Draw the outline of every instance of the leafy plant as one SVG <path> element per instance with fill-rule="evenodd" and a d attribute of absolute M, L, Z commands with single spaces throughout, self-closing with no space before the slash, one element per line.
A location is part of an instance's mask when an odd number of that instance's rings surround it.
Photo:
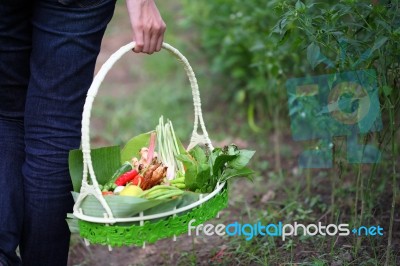
<path fill-rule="evenodd" d="M 198 192 L 208 193 L 213 191 L 218 182 L 225 182 L 234 177 L 246 177 L 251 179 L 251 175 L 255 172 L 246 166 L 255 153 L 256 152 L 247 150 L 239 150 L 234 144 L 223 148 L 216 148 L 207 155 L 205 151 L 201 147 L 197 146 L 190 150 L 188 154 L 181 154 L 176 157 L 182 161 L 186 168 L 185 179 L 185 184 L 190 190 Z"/>
<path fill-rule="evenodd" d="M 275 26 L 273 30 L 281 36 L 286 36 L 293 33 L 302 34 L 304 37 L 299 44 L 307 49 L 307 59 L 312 68 L 316 73 L 335 72 L 374 68 L 378 74 L 377 80 L 381 98 L 381 111 L 384 123 L 387 125 L 382 133 L 374 136 L 380 148 L 390 153 L 391 172 L 386 170 L 386 174 L 391 174 L 392 178 L 390 186 L 392 190 L 391 216 L 389 224 L 389 233 L 385 265 L 389 264 L 392 245 L 392 234 L 396 196 L 398 191 L 398 183 L 396 158 L 398 158 L 398 144 L 396 140 L 396 135 L 399 129 L 400 89 L 400 66 L 399 62 L 400 54 L 399 44 L 400 40 L 400 1 L 390 1 L 388 5 L 376 4 L 372 1 L 359 1 L 345 0 L 334 4 L 312 3 L 306 4 L 299 0 L 294 4 L 282 4 L 285 12 Z M 376 163 L 372 168 L 369 175 L 362 174 L 360 165 L 357 170 L 357 187 L 355 207 L 355 218 L 358 224 L 373 216 L 371 210 L 377 198 L 372 192 L 371 186 L 377 176 L 377 167 Z M 360 214 L 358 217 L 358 197 L 362 198 Z M 356 253 L 360 246 L 360 240 L 356 240 Z M 372 136 L 364 137 L 365 142 Z"/>
<path fill-rule="evenodd" d="M 236 0 L 219 0 L 215 1 L 185 1 L 185 8 L 191 16 L 191 21 L 199 27 L 200 43 L 210 62 L 212 71 L 217 78 L 215 82 L 221 89 L 222 97 L 228 100 L 235 113 L 246 111 L 249 125 L 255 131 L 273 128 L 277 133 L 283 122 L 287 122 L 286 101 L 293 102 L 295 98 L 290 95 L 286 98 L 284 84 L 287 78 L 339 73 L 373 68 L 377 74 L 376 80 L 379 88 L 380 106 L 384 128 L 382 132 L 374 134 L 365 134 L 361 136 L 363 144 L 374 141 L 383 154 L 382 162 L 369 167 L 360 165 L 352 166 L 345 163 L 341 157 L 343 141 L 337 140 L 330 144 L 335 155 L 335 169 L 327 171 L 331 185 L 331 221 L 336 217 L 348 214 L 347 210 L 339 210 L 338 205 L 341 200 L 337 194 L 343 187 L 345 177 L 356 177 L 353 183 L 347 188 L 353 195 L 354 204 L 352 208 L 354 225 L 371 224 L 378 218 L 374 212 L 377 208 L 385 208 L 379 200 L 384 195 L 392 194 L 391 217 L 388 227 L 388 250 L 379 254 L 386 254 L 386 265 L 390 262 L 390 255 L 393 250 L 392 232 L 399 179 L 397 165 L 399 150 L 398 146 L 400 99 L 400 22 L 399 1 L 367 1 L 344 0 L 340 1 L 272 1 L 250 0 L 245 2 Z M 297 105 L 308 105 L 310 110 L 318 103 L 305 100 Z M 360 254 L 360 239 L 356 239 L 354 254 Z M 307 184 L 311 183 L 312 172 L 307 170 Z M 281 170 L 278 163 L 276 169 Z M 308 193 L 312 186 L 308 185 Z"/>
<path fill-rule="evenodd" d="M 214 82 L 221 88 L 219 94 L 230 103 L 230 107 L 237 113 L 242 112 L 248 119 L 249 126 L 256 132 L 271 128 L 270 118 L 275 118 L 286 110 L 282 104 L 278 104 L 286 101 L 284 86 L 285 79 L 305 71 L 306 65 L 301 63 L 301 53 L 294 48 L 300 39 L 292 38 L 293 43 L 289 42 L 283 43 L 279 35 L 271 35 L 272 27 L 279 18 L 280 12 L 279 1 L 275 0 L 271 1 L 253 0 L 248 1 L 232 0 L 219 0 L 215 1 L 185 1 L 184 6 L 192 22 L 199 27 L 200 39 L 200 44 L 204 48 L 202 52 L 209 56 L 212 71 L 217 77 Z M 277 120 L 273 127 L 279 126 Z"/>

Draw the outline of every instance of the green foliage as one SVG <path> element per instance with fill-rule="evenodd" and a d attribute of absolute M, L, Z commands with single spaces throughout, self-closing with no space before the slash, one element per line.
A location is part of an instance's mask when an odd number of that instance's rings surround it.
<path fill-rule="evenodd" d="M 400 95 L 399 91 L 400 66 L 399 62 L 400 54 L 400 22 L 399 1 L 392 1 L 391 6 L 377 5 L 371 5 L 371 1 L 342 1 L 335 4 L 311 3 L 306 6 L 299 0 L 295 5 L 282 4 L 282 8 L 285 12 L 275 26 L 273 30 L 281 36 L 285 36 L 293 34 L 300 34 L 304 36 L 301 40 L 300 45 L 307 48 L 307 60 L 316 73 L 335 72 L 373 68 L 377 71 L 378 75 L 377 79 L 381 97 L 383 120 L 389 120 L 389 108 L 394 108 L 395 114 L 400 108 Z M 388 142 L 382 139 L 378 142 Z"/>
<path fill-rule="evenodd" d="M 288 36 L 271 35 L 273 26 L 279 18 L 280 10 L 278 5 L 281 1 L 275 0 L 271 1 L 253 0 L 248 1 L 232 0 L 219 0 L 215 1 L 185 1 L 185 7 L 193 23 L 199 27 L 201 45 L 210 59 L 213 72 L 222 74 L 223 78 L 218 76 L 217 84 L 221 87 L 221 96 L 228 100 L 236 111 L 247 110 L 250 127 L 257 131 L 260 126 L 264 128 L 269 126 L 270 122 L 266 118 L 275 114 L 276 110 L 280 111 L 284 106 L 280 103 L 285 102 L 284 82 L 286 78 L 296 75 L 305 71 L 306 67 L 301 60 L 301 53 L 295 48 L 300 39 L 292 38 L 292 42 L 281 42 Z M 236 109 L 243 106 L 246 108 Z"/>
<path fill-rule="evenodd" d="M 337 71 L 352 70 L 374 67 L 382 75 L 386 75 L 389 68 L 398 67 L 400 32 L 398 1 L 392 1 L 393 7 L 388 7 L 381 5 L 371 5 L 371 1 L 340 1 L 335 4 L 311 3 L 306 6 L 299 0 L 296 5 L 283 4 L 282 7 L 285 12 L 275 26 L 273 31 L 283 36 L 294 34 L 302 34 L 301 45 L 307 48 L 307 59 L 313 69 L 320 65 L 319 71 L 323 71 L 323 67 L 333 68 Z M 381 76 L 381 83 L 386 80 Z"/>
<path fill-rule="evenodd" d="M 330 74 L 368 69 L 376 69 L 384 131 L 373 136 L 369 134 L 361 137 L 364 145 L 374 138 L 383 155 L 382 164 L 373 164 L 370 168 L 359 165 L 351 167 L 343 162 L 343 157 L 338 156 L 343 145 L 337 145 L 339 141 L 332 142 L 332 148 L 335 154 L 335 167 L 339 174 L 329 174 L 332 189 L 330 211 L 334 217 L 343 204 L 338 198 L 340 189 L 343 189 L 343 178 L 357 175 L 357 180 L 350 185 L 348 193 L 355 193 L 351 208 L 355 215 L 349 219 L 356 224 L 370 224 L 374 222 L 374 209 L 388 208 L 380 205 L 379 199 L 386 193 L 392 195 L 391 215 L 387 251 L 373 251 L 380 254 L 387 254 L 386 265 L 389 260 L 396 194 L 398 190 L 398 139 L 400 100 L 400 1 L 385 1 L 391 4 L 372 4 L 377 1 L 356 1 L 352 0 L 332 1 L 265 1 L 257 0 L 241 1 L 237 0 L 191 1 L 186 0 L 184 6 L 192 22 L 199 27 L 200 43 L 209 59 L 213 72 L 219 74 L 215 82 L 236 113 L 246 109 L 250 127 L 256 130 L 270 127 L 271 121 L 276 129 L 283 113 L 285 122 L 287 117 L 284 107 L 288 99 L 290 104 L 295 98 L 290 95 L 286 98 L 284 84 L 288 78 Z M 356 256 L 360 254 L 360 240 L 355 240 L 353 252 Z M 319 103 L 306 99 L 302 104 L 312 107 Z M 311 172 L 307 172 L 307 182 L 311 183 Z M 287 195 L 294 194 L 288 187 Z M 331 143 L 321 143 L 318 145 L 330 145 Z M 383 175 L 392 177 L 379 178 Z M 350 215 L 344 211 L 343 215 Z M 251 249 L 246 247 L 245 252 Z"/>
<path fill-rule="evenodd" d="M 188 154 L 181 154 L 177 156 L 178 160 L 182 161 L 186 168 L 185 179 L 185 184 L 190 190 L 198 192 L 208 193 L 213 191 L 218 182 L 225 182 L 234 177 L 245 177 L 251 179 L 251 175 L 255 173 L 246 166 L 255 153 L 254 151 L 244 150 L 239 150 L 234 144 L 223 148 L 216 148 L 212 151 L 204 151 L 201 147 L 197 146 L 191 150 L 190 150 Z"/>
<path fill-rule="evenodd" d="M 400 107 L 400 21 L 400 1 L 390 1 L 390 5 L 373 4 L 369 1 L 357 1 L 345 0 L 333 4 L 313 3 L 306 5 L 299 0 L 295 5 L 283 4 L 285 12 L 275 26 L 273 30 L 283 36 L 294 33 L 303 35 L 300 45 L 307 46 L 307 59 L 316 73 L 328 71 L 333 72 L 341 72 L 349 70 L 370 69 L 375 69 L 377 73 L 377 81 L 380 93 L 382 119 L 387 126 L 377 139 L 380 148 L 387 152 L 386 158 L 392 165 L 392 170 L 384 169 L 385 174 L 393 176 L 390 182 L 385 179 L 380 182 L 392 189 L 392 202 L 385 264 L 388 265 L 390 259 L 393 222 L 398 179 L 396 158 L 398 158 L 398 146 L 396 134 L 398 130 L 399 119 L 398 115 Z M 370 217 L 373 217 L 372 210 L 380 195 L 374 195 L 371 183 L 375 182 L 377 165 L 373 165 L 369 175 L 361 172 L 361 167 L 357 168 L 357 187 L 355 203 L 355 219 L 359 224 L 369 221 Z M 361 199 L 361 208 L 359 216 L 357 207 L 359 195 Z M 361 243 L 358 239 L 355 246 L 355 251 L 358 252 Z M 366 137 L 364 143 L 368 142 Z"/>

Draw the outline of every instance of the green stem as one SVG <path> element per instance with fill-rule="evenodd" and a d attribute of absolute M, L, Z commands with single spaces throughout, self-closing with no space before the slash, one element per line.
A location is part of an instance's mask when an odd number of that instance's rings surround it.
<path fill-rule="evenodd" d="M 275 140 L 274 143 L 275 163 L 275 172 L 276 170 L 279 174 L 281 178 L 282 174 L 281 159 L 280 149 L 281 151 L 280 144 L 280 138 L 279 119 L 279 108 L 276 108 L 274 114 L 274 116 L 273 121 L 275 130 L 274 135 Z"/>
<path fill-rule="evenodd" d="M 307 168 L 306 173 L 306 189 L 307 197 L 310 197 L 311 193 L 311 169 L 309 168 Z"/>
<path fill-rule="evenodd" d="M 359 187 L 357 188 L 359 196 L 361 199 L 361 206 L 360 215 L 358 220 L 356 220 L 357 226 L 358 227 L 360 227 L 362 223 L 364 216 L 365 201 L 364 190 L 364 179 L 361 175 L 361 164 L 359 164 L 358 167 L 357 180 L 360 182 L 356 182 L 359 184 Z M 357 254 L 359 249 L 361 245 L 361 238 L 359 237 L 356 239 L 355 254 Z M 358 197 L 356 197 L 356 200 L 358 200 Z M 355 211 L 357 212 L 357 208 Z"/>
<path fill-rule="evenodd" d="M 392 248 L 392 242 L 393 228 L 394 216 L 396 197 L 397 191 L 396 168 L 396 159 L 395 152 L 396 154 L 395 143 L 395 125 L 394 112 L 393 113 L 394 107 L 395 106 L 391 105 L 389 111 L 390 120 L 391 136 L 391 148 L 392 170 L 392 197 L 391 210 L 389 226 L 388 239 L 387 248 L 386 253 L 385 266 L 389 265 Z M 390 104 L 391 102 L 389 98 L 388 97 L 387 99 Z"/>
<path fill-rule="evenodd" d="M 333 174 L 333 170 L 329 171 L 329 172 L 331 183 L 331 216 L 330 220 L 332 224 L 333 222 L 336 211 L 335 204 L 335 191 L 336 185 L 335 175 Z"/>
<path fill-rule="evenodd" d="M 368 181 L 366 191 L 366 197 L 369 199 L 373 198 L 372 197 L 372 181 L 374 176 L 376 176 L 377 164 L 373 164 L 372 169 L 370 172 L 368 179 Z M 368 209 L 368 213 L 372 212 L 371 211 L 372 206 L 369 206 L 372 204 L 369 204 Z M 373 204 L 373 201 L 372 200 L 369 202 Z M 382 182 L 386 183 L 386 180 Z M 376 198 L 375 196 L 374 199 Z"/>

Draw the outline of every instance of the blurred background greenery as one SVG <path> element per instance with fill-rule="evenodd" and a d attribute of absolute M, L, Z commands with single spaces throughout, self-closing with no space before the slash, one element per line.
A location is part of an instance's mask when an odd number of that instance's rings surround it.
<path fill-rule="evenodd" d="M 399 265 L 400 235 L 399 151 L 400 65 L 400 18 L 399 1 L 293 1 L 231 0 L 197 1 L 182 0 L 177 2 L 159 1 L 157 5 L 167 25 L 165 40 L 183 53 L 192 65 L 199 81 L 205 122 L 215 147 L 235 142 L 238 146 L 258 150 L 252 166 L 258 171 L 254 183 L 233 182 L 229 207 L 216 223 L 227 221 L 261 222 L 348 223 L 352 226 L 382 225 L 385 233 L 383 237 L 297 237 L 283 242 L 279 239 L 262 237 L 247 241 L 240 237 L 215 239 L 211 242 L 204 239 L 198 240 L 183 236 L 181 243 L 171 247 L 169 240 L 160 242 L 143 251 L 137 247 L 117 250 L 120 263 L 113 262 L 113 253 L 108 255 L 105 248 L 84 248 L 80 239 L 74 236 L 71 246 L 70 264 L 93 265 L 165 264 L 240 265 Z M 363 143 L 374 143 L 382 151 L 382 160 L 379 164 L 359 165 L 349 164 L 346 159 L 345 138 L 334 138 L 334 166 L 330 169 L 302 169 L 298 167 L 297 157 L 304 148 L 319 145 L 312 141 L 297 143 L 292 140 L 285 82 L 290 78 L 334 73 L 369 68 L 376 69 L 384 128 L 381 132 L 359 136 Z M 150 56 L 131 53 L 118 62 L 106 79 L 95 102 L 92 118 L 92 139 L 95 146 L 124 143 L 131 137 L 154 128 L 161 115 L 172 120 L 178 135 L 184 143 L 188 143 L 193 121 L 190 87 L 180 64 L 164 51 Z M 123 2 L 118 2 L 115 15 L 107 30 L 98 63 L 99 67 L 111 53 L 131 39 L 129 22 Z M 160 260 L 155 260 L 152 252 L 157 253 Z"/>

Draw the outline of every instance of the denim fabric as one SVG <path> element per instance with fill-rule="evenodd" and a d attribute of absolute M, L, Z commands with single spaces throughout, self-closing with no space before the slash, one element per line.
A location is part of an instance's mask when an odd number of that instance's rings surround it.
<path fill-rule="evenodd" d="M 79 147 L 80 141 L 81 118 L 85 96 L 93 78 L 95 63 L 105 29 L 114 12 L 115 0 L 0 0 L 0 188 L 0 264 L 22 265 L 67 265 L 70 232 L 65 221 L 67 211 L 71 213 L 73 202 L 70 192 L 72 187 L 68 170 L 68 151 Z M 17 245 L 20 249 L 21 259 L 15 253 Z"/>

